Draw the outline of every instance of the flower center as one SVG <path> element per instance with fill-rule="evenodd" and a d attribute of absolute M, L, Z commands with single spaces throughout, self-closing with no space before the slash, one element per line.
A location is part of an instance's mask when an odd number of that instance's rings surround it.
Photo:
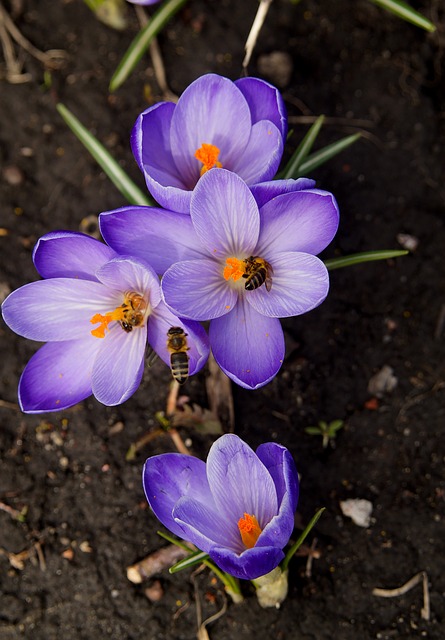
<path fill-rule="evenodd" d="M 209 170 L 215 167 L 218 168 L 222 168 L 222 165 L 218 158 L 220 151 L 220 149 L 215 146 L 211 144 L 203 143 L 200 148 L 196 150 L 195 154 L 195 158 L 201 162 L 202 162 L 203 166 L 200 171 L 200 177 Z"/>
<path fill-rule="evenodd" d="M 253 548 L 255 545 L 262 531 L 262 530 L 255 516 L 244 512 L 244 517 L 239 519 L 238 526 L 242 540 L 243 544 L 248 548 Z"/>
<path fill-rule="evenodd" d="M 145 299 L 142 295 L 132 291 L 127 291 L 124 295 L 124 300 L 123 304 L 112 311 L 103 315 L 99 313 L 95 314 L 89 321 L 93 324 L 100 323 L 98 327 L 92 330 L 91 333 L 94 337 L 100 338 L 104 338 L 106 333 L 109 329 L 108 325 L 114 321 L 119 322 L 123 330 L 128 333 L 132 331 L 134 327 L 141 326 L 144 320 L 148 305 Z"/>
<path fill-rule="evenodd" d="M 226 266 L 224 267 L 223 274 L 225 280 L 233 279 L 236 283 L 241 277 L 245 279 L 245 283 L 244 288 L 249 291 L 254 290 L 265 284 L 267 292 L 271 290 L 273 270 L 270 264 L 264 259 L 258 256 L 250 256 L 243 260 L 233 257 L 226 258 Z"/>

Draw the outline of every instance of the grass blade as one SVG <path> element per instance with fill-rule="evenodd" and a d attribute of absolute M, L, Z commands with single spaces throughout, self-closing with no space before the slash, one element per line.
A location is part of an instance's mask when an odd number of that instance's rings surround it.
<path fill-rule="evenodd" d="M 144 28 L 141 29 L 124 55 L 110 81 L 109 90 L 112 92 L 119 88 L 131 73 L 141 59 L 150 43 L 153 39 L 180 8 L 185 4 L 187 0 L 168 0 L 164 2 Z"/>
<path fill-rule="evenodd" d="M 191 567 L 197 564 L 203 563 L 203 561 L 208 559 L 209 557 L 207 553 L 200 551 L 191 552 L 189 556 L 179 561 L 169 568 L 169 573 L 174 574 Z"/>
<path fill-rule="evenodd" d="M 281 568 L 283 572 L 286 570 L 291 559 L 295 553 L 303 543 L 309 533 L 318 521 L 322 514 L 325 510 L 325 507 L 323 507 L 318 510 L 302 533 L 292 547 L 288 550 L 282 563 Z"/>
<path fill-rule="evenodd" d="M 307 157 L 311 150 L 320 130 L 325 118 L 322 114 L 314 123 L 306 134 L 294 153 L 282 173 L 282 178 L 286 179 L 298 177 L 298 171 L 301 165 Z"/>
<path fill-rule="evenodd" d="M 155 201 L 141 191 L 133 181 L 128 176 L 107 150 L 82 124 L 63 104 L 57 103 L 57 109 L 65 122 L 107 175 L 120 192 L 130 204 L 151 206 L 156 205 Z"/>
<path fill-rule="evenodd" d="M 353 144 L 362 136 L 358 133 L 346 137 L 325 147 L 322 149 L 312 154 L 301 164 L 296 177 L 307 175 L 317 168 Z"/>
<path fill-rule="evenodd" d="M 350 266 L 366 262 L 389 259 L 407 255 L 409 252 L 405 250 L 379 250 L 377 251 L 363 252 L 326 260 L 324 263 L 328 270 L 332 271 L 336 269 Z"/>
<path fill-rule="evenodd" d="M 406 21 L 429 32 L 433 32 L 437 29 L 435 25 L 421 14 L 416 11 L 406 3 L 401 0 L 370 0 L 375 4 L 383 8 Z"/>

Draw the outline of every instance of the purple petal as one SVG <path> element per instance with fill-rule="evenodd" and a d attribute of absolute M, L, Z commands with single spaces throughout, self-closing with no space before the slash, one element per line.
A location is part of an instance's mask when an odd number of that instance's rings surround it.
<path fill-rule="evenodd" d="M 196 232 L 204 248 L 216 259 L 224 260 L 228 257 L 252 254 L 258 240 L 260 225 L 260 218 L 257 205 L 249 189 L 242 179 L 232 172 L 221 169 L 214 169 L 204 174 L 193 192 L 191 207 L 191 217 Z"/>
<path fill-rule="evenodd" d="M 42 342 L 63 341 L 85 338 L 90 334 L 92 327 L 90 320 L 95 313 L 105 313 L 114 309 L 122 303 L 121 296 L 117 297 L 100 283 L 91 281 L 61 278 L 54 278 L 27 284 L 12 293 L 7 297 L 2 306 L 2 311 L 5 322 L 11 329 L 23 337 Z"/>
<path fill-rule="evenodd" d="M 85 234 L 67 231 L 59 231 L 46 234 L 37 241 L 33 254 L 34 263 L 40 275 L 45 278 L 53 278 L 62 277 L 96 281 L 95 272 L 106 262 L 116 256 L 114 251 L 103 243 Z"/>
<path fill-rule="evenodd" d="M 287 115 L 285 105 L 280 93 L 274 86 L 258 78 L 248 77 L 235 81 L 235 85 L 243 94 L 248 103 L 251 112 L 252 124 L 262 120 L 268 120 L 274 123 L 281 133 L 283 141 L 286 142 L 287 132 Z"/>
<path fill-rule="evenodd" d="M 283 141 L 280 132 L 274 124 L 265 120 L 257 123 L 252 127 L 250 139 L 244 151 L 230 166 L 230 170 L 236 173 L 249 185 L 264 181 L 270 180 L 277 172 L 281 159 L 283 151 Z"/>
<path fill-rule="evenodd" d="M 141 207 L 131 206 L 100 214 L 99 221 L 101 232 L 105 240 L 116 252 L 134 256 L 148 262 L 160 276 L 175 262 L 197 258 L 204 255 L 192 224 L 190 217 L 162 209 L 150 207 Z"/>
<path fill-rule="evenodd" d="M 18 390 L 20 407 L 26 413 L 38 413 L 63 410 L 78 403 L 92 394 L 91 379 L 91 372 L 93 364 L 99 345 L 99 341 L 90 336 L 90 338 L 65 342 L 49 343 L 41 347 L 28 363 L 21 377 Z"/>
<path fill-rule="evenodd" d="M 114 406 L 122 403 L 130 397 L 135 392 L 139 385 L 143 374 L 144 360 L 147 338 L 147 326 L 136 327 L 128 334 L 119 324 L 114 323 L 104 338 L 100 340 L 100 348 L 94 363 L 92 375 L 92 389 L 95 396 L 100 402 L 108 406 Z"/>
<path fill-rule="evenodd" d="M 289 451 L 281 445 L 274 443 L 264 443 L 257 448 L 256 454 L 268 470 L 273 479 L 277 494 L 278 502 L 280 504 L 286 492 L 289 492 L 293 511 L 295 511 L 298 502 L 299 486 L 299 480 L 294 461 Z"/>
<path fill-rule="evenodd" d="M 102 266 L 96 273 L 98 280 L 111 289 L 119 290 L 122 294 L 127 291 L 131 291 L 142 294 L 148 294 L 150 307 L 154 308 L 160 303 L 161 297 L 159 279 L 152 267 L 147 264 L 135 258 L 123 257 L 117 257 Z"/>
<path fill-rule="evenodd" d="M 222 570 L 235 577 L 240 579 L 253 580 L 267 574 L 279 565 L 284 556 L 283 552 L 280 548 L 270 547 L 259 547 L 255 546 L 239 555 L 229 549 L 221 547 L 215 547 L 209 551 L 210 557 Z"/>
<path fill-rule="evenodd" d="M 238 294 L 223 278 L 221 265 L 217 262 L 209 259 L 202 259 L 176 263 L 166 271 L 162 279 L 162 291 L 165 302 L 180 317 L 204 321 L 226 314 L 236 305 Z"/>
<path fill-rule="evenodd" d="M 188 349 L 187 353 L 189 360 L 189 375 L 193 375 L 199 371 L 207 361 L 209 353 L 209 342 L 208 337 L 203 327 L 196 322 L 190 321 L 184 321 L 180 319 L 169 310 L 162 301 L 149 318 L 148 327 L 148 342 L 161 359 L 170 367 L 170 353 L 167 348 L 167 332 L 172 327 L 181 327 L 187 335 L 187 343 Z"/>
<path fill-rule="evenodd" d="M 207 477 L 216 505 L 217 509 L 223 518 L 237 526 L 238 521 L 247 513 L 256 517 L 261 528 L 265 527 L 268 522 L 278 513 L 278 504 L 276 490 L 271 476 L 264 465 L 249 446 L 235 434 L 227 434 L 220 437 L 212 446 L 207 457 Z"/>
<path fill-rule="evenodd" d="M 256 250 L 258 255 L 286 251 L 297 251 L 306 253 L 317 254 L 325 248 L 332 240 L 338 228 L 339 216 L 337 204 L 331 193 L 313 190 L 306 190 L 282 195 L 275 198 L 264 205 L 260 210 L 262 224 L 258 246 Z"/>
<path fill-rule="evenodd" d="M 213 145 L 220 149 L 219 159 L 223 167 L 231 168 L 232 163 L 244 151 L 249 139 L 251 127 L 251 119 L 249 107 L 243 95 L 229 79 L 213 74 L 208 74 L 199 78 L 188 87 L 181 96 L 173 114 L 171 128 L 171 147 L 178 171 L 189 189 L 193 189 L 199 179 L 202 165 L 195 157 L 195 153 L 204 143 Z"/>
<path fill-rule="evenodd" d="M 324 263 L 316 257 L 305 253 L 281 252 L 273 256 L 273 265 L 272 285 L 269 292 L 264 285 L 253 291 L 246 293 L 246 299 L 258 313 L 277 318 L 289 317 L 303 314 L 318 306 L 327 296 L 329 289 L 329 275 Z"/>
<path fill-rule="evenodd" d="M 255 389 L 265 385 L 276 375 L 282 364 L 285 352 L 283 332 L 279 320 L 275 318 L 270 318 L 256 312 L 250 304 L 246 303 L 244 296 L 240 296 L 239 300 L 234 310 L 230 313 L 211 321 L 209 333 L 211 348 L 216 361 L 220 367 L 231 379 L 244 388 Z"/>
<path fill-rule="evenodd" d="M 178 501 L 173 510 L 173 516 L 178 525 L 184 530 L 184 538 L 196 545 L 199 549 L 208 553 L 212 547 L 220 545 L 231 549 L 236 552 L 241 553 L 245 548 L 242 542 L 238 527 L 236 522 L 228 520 L 223 514 L 219 513 L 217 507 L 210 508 L 207 504 L 189 497 L 183 497 Z"/>
<path fill-rule="evenodd" d="M 270 200 L 285 193 L 310 189 L 313 189 L 315 185 L 315 181 L 307 178 L 275 180 L 256 184 L 249 187 L 260 209 Z"/>
<path fill-rule="evenodd" d="M 131 135 L 131 145 L 134 156 L 145 177 L 148 189 L 157 202 L 168 209 L 189 213 L 190 195 L 187 191 L 188 187 L 184 181 L 182 175 L 177 169 L 172 155 L 170 143 L 170 136 L 172 117 L 176 107 L 172 102 L 161 102 L 143 112 L 137 119 Z"/>
<path fill-rule="evenodd" d="M 272 475 L 279 499 L 279 514 L 273 518 L 264 529 L 257 542 L 257 546 L 274 546 L 282 548 L 287 544 L 294 528 L 294 516 L 298 500 L 299 486 L 298 475 L 292 457 L 287 449 L 273 443 L 267 443 L 257 448 L 257 454 Z"/>
<path fill-rule="evenodd" d="M 168 453 L 152 457 L 146 461 L 143 472 L 143 485 L 147 500 L 156 516 L 171 532 L 180 537 L 184 537 L 184 530 L 174 521 L 172 513 L 175 505 L 181 497 L 186 496 L 197 499 L 211 508 L 214 503 L 207 481 L 206 466 L 204 462 L 194 457 L 175 453 Z"/>
<path fill-rule="evenodd" d="M 161 0 L 126 0 L 129 2 L 134 4 L 145 5 L 152 5 L 157 3 Z"/>

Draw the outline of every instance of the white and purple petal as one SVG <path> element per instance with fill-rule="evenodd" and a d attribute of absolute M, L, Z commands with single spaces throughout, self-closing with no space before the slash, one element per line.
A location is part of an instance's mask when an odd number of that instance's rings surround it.
<path fill-rule="evenodd" d="M 227 257 L 242 255 L 246 256 L 252 253 L 257 243 L 260 230 L 260 216 L 255 200 L 245 182 L 238 175 L 223 169 L 213 169 L 204 174 L 193 193 L 191 205 L 191 217 L 197 235 L 203 246 L 213 258 L 225 261 Z"/>
<path fill-rule="evenodd" d="M 197 458 L 177 453 L 167 453 L 149 458 L 144 465 L 143 474 L 143 486 L 147 500 L 154 513 L 164 526 L 180 537 L 184 537 L 184 531 L 175 521 L 173 517 L 173 509 L 181 497 L 186 496 L 199 500 L 211 508 L 214 503 L 207 480 L 205 463 Z"/>
<path fill-rule="evenodd" d="M 101 232 L 105 240 L 116 252 L 134 256 L 148 262 L 160 276 L 175 262 L 197 258 L 207 254 L 202 248 L 194 229 L 190 217 L 163 209 L 151 207 L 130 206 L 112 211 L 108 211 L 100 214 L 99 221 Z"/>
<path fill-rule="evenodd" d="M 227 519 L 226 515 L 220 512 L 217 506 L 211 506 L 199 500 L 186 496 L 180 499 L 176 504 L 173 510 L 173 516 L 177 524 L 183 529 L 186 539 L 196 545 L 199 549 L 208 553 L 213 546 L 222 546 L 229 548 L 238 553 L 242 552 L 244 548 L 236 521 L 232 519 Z"/>
<path fill-rule="evenodd" d="M 33 260 L 37 270 L 43 278 L 73 278 L 96 281 L 95 272 L 106 262 L 116 256 L 115 251 L 103 243 L 91 237 L 81 233 L 68 231 L 56 231 L 44 235 L 37 241 L 33 253 Z"/>
<path fill-rule="evenodd" d="M 207 478 L 219 513 L 228 521 L 236 524 L 247 513 L 256 517 L 262 529 L 278 512 L 278 503 L 276 490 L 271 475 L 252 449 L 238 437 L 232 434 L 227 434 L 220 437 L 212 446 L 207 457 Z"/>
<path fill-rule="evenodd" d="M 222 267 L 218 262 L 208 259 L 201 259 L 176 263 L 165 272 L 161 283 L 163 297 L 167 305 L 180 317 L 195 320 L 205 321 L 228 313 L 236 306 L 238 294 L 224 279 L 222 273 Z"/>
<path fill-rule="evenodd" d="M 339 214 L 337 204 L 332 194 L 312 189 L 283 194 L 269 201 L 260 209 L 261 221 L 261 230 L 256 251 L 258 255 L 269 254 L 284 251 L 298 251 L 315 255 L 321 252 L 332 240 L 337 230 L 339 221 Z"/>
<path fill-rule="evenodd" d="M 208 74 L 199 78 L 188 87 L 180 97 L 173 114 L 171 126 L 171 148 L 177 169 L 188 189 L 193 189 L 199 179 L 202 165 L 195 157 L 195 153 L 204 143 L 216 146 L 220 151 L 219 159 L 223 167 L 230 167 L 244 150 L 249 140 L 251 125 L 250 109 L 244 97 L 231 80 L 215 74 Z"/>
<path fill-rule="evenodd" d="M 42 346 L 29 361 L 20 379 L 18 393 L 20 408 L 26 413 L 39 413 L 63 410 L 74 405 L 88 397 L 92 394 L 91 374 L 93 365 L 99 346 L 99 340 L 94 339 L 91 335 L 84 340 L 75 340 L 67 342 L 52 342 Z"/>
<path fill-rule="evenodd" d="M 247 184 L 252 185 L 256 183 L 271 180 L 277 172 L 281 159 L 283 151 L 283 141 L 280 132 L 272 122 L 263 120 L 253 125 L 248 143 L 242 153 L 238 155 L 230 165 L 226 165 L 228 169 L 239 175 Z"/>
<path fill-rule="evenodd" d="M 277 88 L 261 79 L 250 77 L 235 80 L 235 86 L 241 91 L 248 103 L 250 110 L 253 124 L 262 120 L 268 120 L 274 123 L 280 131 L 284 144 L 287 136 L 287 114 L 283 99 Z"/>
<path fill-rule="evenodd" d="M 273 270 L 271 290 L 267 291 L 266 287 L 262 286 L 253 291 L 246 292 L 246 300 L 258 313 L 275 318 L 291 317 L 303 314 L 317 307 L 327 296 L 329 289 L 329 275 L 326 267 L 320 259 L 310 254 L 293 252 L 281 252 L 273 255 L 272 264 Z"/>
<path fill-rule="evenodd" d="M 128 334 L 117 322 L 109 327 L 110 331 L 102 338 L 96 338 L 100 345 L 97 355 L 94 361 L 92 373 L 92 390 L 95 397 L 103 404 L 107 406 L 114 406 L 123 403 L 134 393 L 140 384 L 144 367 L 144 359 L 147 340 L 147 326 L 136 327 Z"/>
<path fill-rule="evenodd" d="M 267 574 L 277 567 L 284 557 L 284 554 L 281 548 L 273 547 L 260 547 L 256 546 L 245 551 L 240 555 L 229 549 L 222 547 L 215 547 L 209 550 L 210 557 L 222 570 L 235 577 L 240 579 L 253 580 Z"/>
<path fill-rule="evenodd" d="M 161 302 L 161 296 L 159 279 L 153 268 L 144 261 L 126 256 L 120 256 L 108 262 L 97 271 L 96 276 L 100 282 L 111 290 L 114 289 L 123 294 L 128 291 L 136 292 L 142 295 L 148 294 L 148 300 L 151 308 L 155 308 Z"/>
<path fill-rule="evenodd" d="M 187 353 L 189 360 L 189 375 L 193 375 L 202 369 L 208 358 L 209 352 L 209 342 L 208 337 L 203 327 L 197 322 L 183 320 L 174 315 L 162 301 L 152 313 L 149 318 L 148 325 L 148 342 L 153 349 L 166 364 L 170 367 L 170 353 L 167 348 L 167 332 L 172 327 L 181 327 L 185 332 L 187 336 L 187 343 L 188 349 Z"/>
<path fill-rule="evenodd" d="M 123 300 L 115 292 L 111 291 L 98 282 L 63 278 L 53 278 L 27 284 L 11 293 L 2 304 L 2 314 L 7 325 L 14 331 L 23 337 L 42 342 L 63 341 L 85 338 L 90 334 L 92 327 L 90 320 L 95 313 L 106 313 L 115 309 Z"/>
<path fill-rule="evenodd" d="M 249 186 L 260 210 L 267 202 L 280 195 L 291 192 L 312 189 L 315 187 L 315 181 L 307 178 L 299 178 L 295 180 L 291 179 L 273 180 Z"/>
<path fill-rule="evenodd" d="M 257 312 L 250 304 L 245 301 L 245 296 L 240 296 L 237 304 L 233 311 L 219 318 L 214 319 L 210 324 L 209 333 L 211 348 L 216 361 L 220 367 L 234 382 L 247 389 L 255 389 L 265 385 L 276 375 L 282 364 L 285 352 L 284 337 L 280 322 L 277 318 L 268 317 Z"/>

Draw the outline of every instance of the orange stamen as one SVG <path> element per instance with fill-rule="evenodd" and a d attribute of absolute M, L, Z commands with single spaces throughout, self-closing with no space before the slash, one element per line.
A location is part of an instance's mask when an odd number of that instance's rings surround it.
<path fill-rule="evenodd" d="M 255 545 L 262 531 L 257 520 L 255 516 L 244 512 L 244 518 L 240 518 L 238 522 L 238 526 L 242 540 L 246 548 L 253 548 Z"/>
<path fill-rule="evenodd" d="M 244 276 L 245 270 L 245 265 L 244 260 L 240 260 L 234 257 L 226 258 L 226 265 L 224 268 L 223 275 L 225 280 L 229 280 L 231 277 L 235 282 Z"/>
<path fill-rule="evenodd" d="M 90 320 L 91 323 L 94 324 L 100 323 L 100 326 L 90 331 L 94 337 L 100 338 L 104 338 L 106 331 L 110 331 L 109 330 L 108 326 L 110 322 L 123 320 L 125 317 L 124 313 L 126 308 L 125 306 L 121 306 L 116 308 L 113 312 L 107 313 L 103 315 L 99 313 L 95 314 Z"/>
<path fill-rule="evenodd" d="M 218 168 L 222 168 L 222 165 L 218 158 L 220 151 L 220 149 L 215 146 L 211 144 L 203 143 L 200 148 L 196 150 L 195 155 L 196 159 L 203 163 L 203 166 L 200 171 L 200 177 L 209 170 L 215 167 Z"/>

